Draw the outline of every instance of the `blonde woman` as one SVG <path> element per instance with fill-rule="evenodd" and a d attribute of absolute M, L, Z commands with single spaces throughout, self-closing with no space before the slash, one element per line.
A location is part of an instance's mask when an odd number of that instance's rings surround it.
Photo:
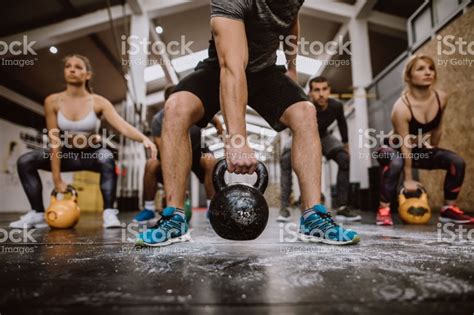
<path fill-rule="evenodd" d="M 100 187 L 104 201 L 103 224 L 104 228 L 121 227 L 117 216 L 118 210 L 114 208 L 117 178 L 115 171 L 115 162 L 112 153 L 97 134 L 97 127 L 101 116 L 123 135 L 133 140 L 142 142 L 147 149 L 151 150 L 152 157 L 156 158 L 156 147 L 149 139 L 119 116 L 110 102 L 102 96 L 93 93 L 90 84 L 92 76 L 92 66 L 86 57 L 75 54 L 64 58 L 64 78 L 66 82 L 66 90 L 47 96 L 44 104 L 46 124 L 48 130 L 50 149 L 44 150 L 35 150 L 24 154 L 18 159 L 17 166 L 20 179 L 31 206 L 31 210 L 24 215 L 17 221 L 10 223 L 11 228 L 29 228 L 45 226 L 41 179 L 37 170 L 44 170 L 51 171 L 55 189 L 59 192 L 66 192 L 67 186 L 61 176 L 61 172 L 88 170 L 100 173 Z M 67 139 L 61 142 L 60 138 Z"/>
<path fill-rule="evenodd" d="M 444 206 L 442 207 L 439 220 L 443 222 L 468 223 L 473 222 L 473 218 L 466 215 L 455 204 L 463 183 L 465 171 L 465 163 L 462 157 L 451 151 L 439 147 L 442 132 L 443 114 L 447 105 L 447 97 L 445 92 L 434 88 L 437 78 L 435 63 L 431 57 L 423 55 L 414 55 L 406 64 L 404 72 L 405 90 L 395 104 L 391 115 L 394 132 L 388 144 L 381 147 L 378 152 L 378 162 L 382 166 L 381 187 L 381 199 L 376 221 L 377 225 L 393 225 L 390 209 L 390 202 L 395 198 L 397 191 L 397 184 L 401 174 L 404 174 L 404 188 L 408 191 L 416 191 L 421 184 L 412 179 L 412 168 L 425 169 L 429 170 L 442 169 L 447 171 L 444 183 Z"/>

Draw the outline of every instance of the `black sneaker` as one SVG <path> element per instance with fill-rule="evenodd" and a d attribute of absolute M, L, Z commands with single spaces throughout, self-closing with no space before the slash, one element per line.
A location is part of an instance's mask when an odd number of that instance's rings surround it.
<path fill-rule="evenodd" d="M 286 207 L 282 207 L 279 212 L 279 215 L 277 219 L 277 222 L 290 222 L 291 220 L 291 214 L 288 208 Z"/>
<path fill-rule="evenodd" d="M 463 224 L 474 223 L 474 218 L 471 217 L 467 215 L 455 205 L 451 205 L 449 206 L 444 206 L 441 210 L 440 214 L 439 221 L 444 223 L 449 222 L 457 223 L 459 224 Z"/>
<path fill-rule="evenodd" d="M 343 222 L 350 222 L 361 221 L 361 216 L 357 214 L 354 213 L 351 209 L 346 206 L 342 206 L 338 208 L 337 207 L 335 219 L 338 221 Z"/>

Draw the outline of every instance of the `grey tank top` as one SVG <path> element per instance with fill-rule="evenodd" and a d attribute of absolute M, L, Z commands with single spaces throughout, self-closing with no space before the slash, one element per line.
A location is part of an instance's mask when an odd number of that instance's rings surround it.
<path fill-rule="evenodd" d="M 94 110 L 94 105 L 93 96 L 91 95 L 87 102 L 90 108 L 90 112 L 82 118 L 78 120 L 71 120 L 64 116 L 64 115 L 61 111 L 62 100 L 62 96 L 63 95 L 59 94 L 58 99 L 58 106 L 57 123 L 59 128 L 64 131 L 68 131 L 76 133 L 83 133 L 87 134 L 96 132 L 97 130 L 99 119 L 96 114 Z"/>

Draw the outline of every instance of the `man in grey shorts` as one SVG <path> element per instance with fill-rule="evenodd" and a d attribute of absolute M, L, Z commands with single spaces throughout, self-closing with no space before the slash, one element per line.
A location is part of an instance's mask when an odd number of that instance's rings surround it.
<path fill-rule="evenodd" d="M 337 194 L 332 205 L 336 210 L 336 219 L 342 221 L 360 221 L 361 217 L 355 214 L 348 208 L 349 172 L 350 159 L 349 154 L 347 124 L 345 119 L 343 107 L 342 103 L 330 98 L 330 87 L 327 81 L 324 77 L 315 77 L 310 82 L 310 89 L 309 96 L 317 110 L 317 117 L 319 133 L 321 140 L 322 153 L 326 159 L 335 161 L 338 165 L 337 184 L 336 182 Z M 280 214 L 277 221 L 282 222 L 286 222 L 290 220 L 289 199 L 291 192 L 291 147 L 288 143 L 284 146 L 280 162 L 281 168 L 281 205 Z M 328 133 L 327 128 L 336 120 L 341 135 L 342 141 Z"/>

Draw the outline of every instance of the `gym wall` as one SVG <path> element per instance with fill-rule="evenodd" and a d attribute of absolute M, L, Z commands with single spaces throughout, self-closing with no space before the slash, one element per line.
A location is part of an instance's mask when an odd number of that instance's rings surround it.
<path fill-rule="evenodd" d="M 0 213 L 5 212 L 23 212 L 30 207 L 25 193 L 21 185 L 17 170 L 17 160 L 22 154 L 31 150 L 21 138 L 21 134 L 28 134 L 34 136 L 38 133 L 35 129 L 18 125 L 0 118 L 0 130 L 2 130 L 2 135 L 0 138 L 0 155 L 1 159 L 0 170 L 0 187 L 3 187 L 0 191 Z M 49 197 L 54 186 L 50 173 L 43 171 L 39 171 L 43 186 L 43 203 L 46 208 L 49 204 Z M 67 182 L 72 182 L 72 173 L 62 173 L 63 179 Z"/>
<path fill-rule="evenodd" d="M 466 163 L 466 176 L 459 199 L 458 204 L 463 210 L 474 211 L 474 207 L 472 202 L 474 193 L 474 145 L 474 110 L 472 101 L 474 76 L 474 55 L 462 55 L 458 49 L 453 55 L 438 54 L 438 38 L 433 38 L 415 52 L 432 56 L 437 63 L 438 79 L 437 88 L 450 94 L 448 105 L 443 118 L 443 132 L 440 147 L 451 150 L 463 157 Z M 465 14 L 455 20 L 438 34 L 442 36 L 452 35 L 468 42 L 474 41 L 474 30 L 472 26 L 474 22 L 474 10 L 471 6 Z M 429 192 L 431 206 L 435 208 L 441 207 L 443 203 L 443 186 L 445 171 L 420 171 L 420 180 Z M 473 65 L 454 65 L 450 63 L 456 60 L 469 60 Z M 447 65 L 441 65 L 442 61 L 448 61 Z"/>

